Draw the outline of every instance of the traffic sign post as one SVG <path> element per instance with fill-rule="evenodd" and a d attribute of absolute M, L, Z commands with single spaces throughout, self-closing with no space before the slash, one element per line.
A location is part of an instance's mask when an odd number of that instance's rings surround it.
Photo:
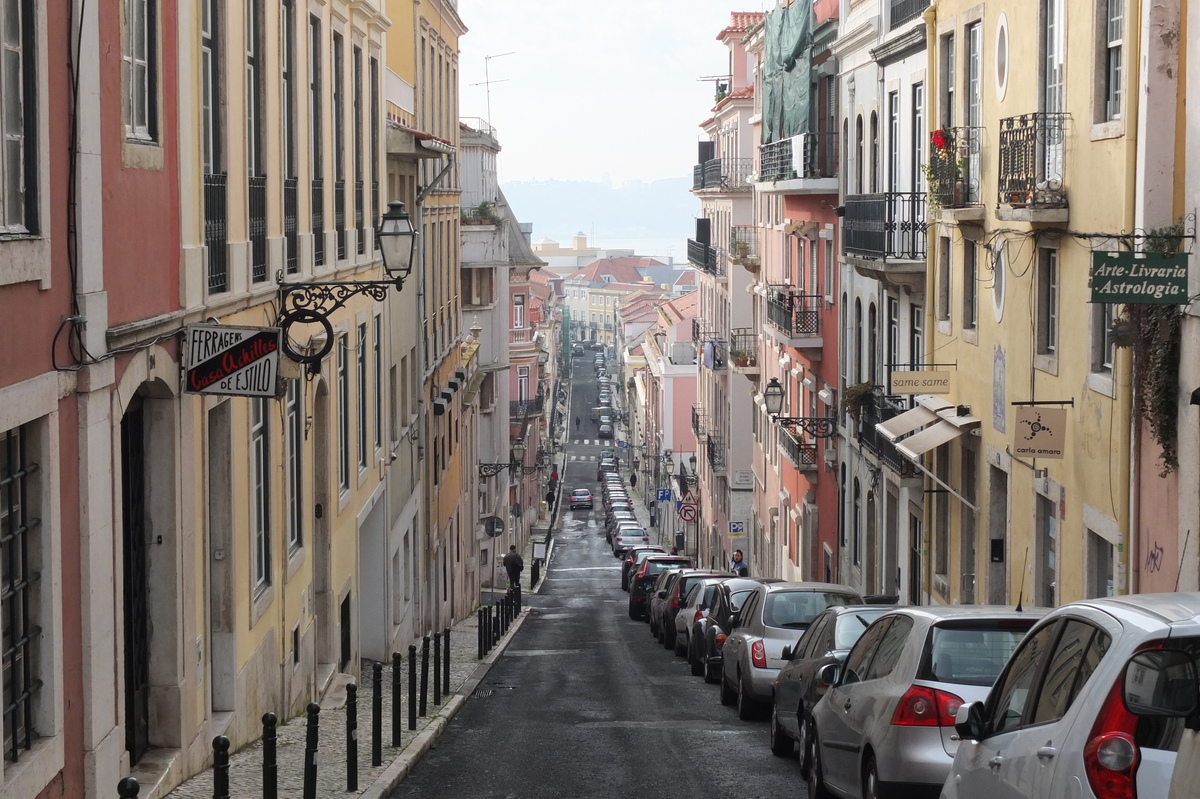
<path fill-rule="evenodd" d="M 693 503 L 683 502 L 679 504 L 678 513 L 680 520 L 687 522 L 694 522 L 697 518 L 697 506 Z"/>

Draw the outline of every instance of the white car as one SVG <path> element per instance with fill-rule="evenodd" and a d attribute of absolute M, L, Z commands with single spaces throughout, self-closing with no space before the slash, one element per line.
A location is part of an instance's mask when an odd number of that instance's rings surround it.
<path fill-rule="evenodd" d="M 941 795 L 942 799 L 1119 799 L 1166 799 L 1185 718 L 1197 712 L 1196 658 L 1200 656 L 1200 593 L 1132 595 L 1079 601 L 1057 608 L 1030 630 L 1009 660 L 985 701 L 966 703 L 958 711 L 955 728 L 960 741 Z"/>

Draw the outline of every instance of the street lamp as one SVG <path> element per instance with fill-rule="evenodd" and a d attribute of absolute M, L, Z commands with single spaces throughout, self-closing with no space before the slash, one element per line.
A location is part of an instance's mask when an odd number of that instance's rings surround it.
<path fill-rule="evenodd" d="M 379 303 L 386 299 L 389 289 L 402 290 L 404 279 L 411 274 L 417 234 L 410 217 L 401 202 L 391 201 L 376 231 L 387 280 L 357 281 L 316 281 L 285 283 L 283 271 L 277 272 L 280 296 L 280 309 L 277 325 L 282 331 L 282 348 L 285 354 L 294 361 L 305 364 L 314 372 L 322 360 L 333 348 L 335 340 L 334 331 L 328 317 L 353 297 L 363 293 Z M 324 336 L 318 348 L 310 352 L 306 346 L 302 351 L 294 347 L 290 334 L 291 326 L 317 324 L 323 328 Z"/>
<path fill-rule="evenodd" d="M 772 377 L 762 392 L 765 406 L 768 413 L 774 419 L 776 423 L 793 433 L 797 427 L 817 438 L 828 438 L 836 435 L 836 420 L 831 417 L 783 417 L 779 415 L 782 410 L 785 398 L 785 389 L 777 378 Z"/>

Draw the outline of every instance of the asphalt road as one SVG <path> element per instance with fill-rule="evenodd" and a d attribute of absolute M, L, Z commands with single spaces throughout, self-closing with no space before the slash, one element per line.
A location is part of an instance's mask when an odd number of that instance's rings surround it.
<path fill-rule="evenodd" d="M 582 799 L 588 797 L 671 799 L 687 797 L 807 797 L 796 759 L 775 758 L 769 751 L 766 720 L 739 722 L 733 709 L 720 706 L 716 688 L 691 675 L 684 661 L 652 640 L 646 623 L 627 618 L 627 595 L 620 587 L 620 571 L 602 535 L 600 502 L 594 510 L 564 511 L 562 529 L 540 594 L 525 597 L 532 611 L 507 649 L 443 735 L 393 796 L 429 799 Z M 585 459 L 568 461 L 563 478 L 565 492 L 582 485 L 595 489 L 595 462 L 586 458 L 603 448 L 592 440 L 573 449 Z M 577 380 L 573 389 L 594 400 L 594 381 Z M 580 377 L 591 375 L 591 355 L 576 361 Z"/>

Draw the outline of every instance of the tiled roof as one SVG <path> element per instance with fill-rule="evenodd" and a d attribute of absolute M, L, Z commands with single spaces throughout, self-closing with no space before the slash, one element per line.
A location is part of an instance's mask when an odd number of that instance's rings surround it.
<path fill-rule="evenodd" d="M 698 292 L 692 292 L 662 305 L 662 310 L 673 324 L 695 317 L 698 310 Z"/>
<path fill-rule="evenodd" d="M 689 270 L 684 270 L 674 284 L 677 285 L 697 285 L 697 278 L 694 270 L 688 269 Z"/>
<path fill-rule="evenodd" d="M 664 264 L 656 259 L 645 257 L 615 257 L 599 259 L 585 266 L 567 277 L 568 281 L 585 280 L 594 285 L 609 282 L 642 283 L 642 275 L 639 270 L 651 266 L 663 266 Z M 609 276 L 613 280 L 605 281 L 604 276 Z"/>
<path fill-rule="evenodd" d="M 726 35 L 744 33 L 752 26 L 761 21 L 765 17 L 765 12 L 732 12 L 729 24 L 719 32 L 716 38 L 719 40 L 723 39 Z"/>

